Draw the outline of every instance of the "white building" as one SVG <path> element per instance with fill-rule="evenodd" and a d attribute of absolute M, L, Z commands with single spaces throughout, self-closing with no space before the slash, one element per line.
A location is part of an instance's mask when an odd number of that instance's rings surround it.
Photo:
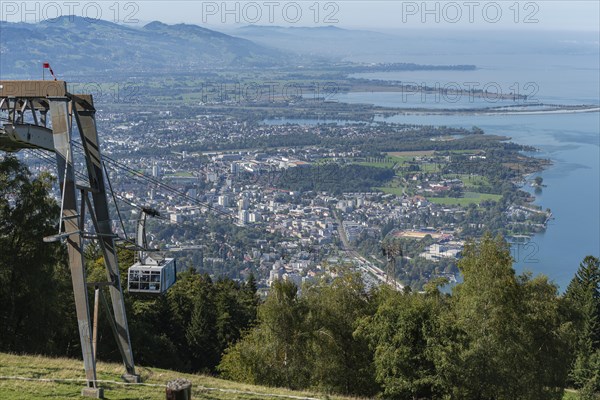
<path fill-rule="evenodd" d="M 161 169 L 159 164 L 157 163 L 155 163 L 152 168 L 152 175 L 155 179 L 156 178 L 160 177 L 161 173 Z"/>
<path fill-rule="evenodd" d="M 254 223 L 263 221 L 262 220 L 262 216 L 261 214 L 256 212 L 253 212 L 249 214 L 249 222 Z"/>
<path fill-rule="evenodd" d="M 238 219 L 240 223 L 245 224 L 249 222 L 249 214 L 247 210 L 240 210 L 238 213 Z"/>
<path fill-rule="evenodd" d="M 218 204 L 223 207 L 228 207 L 230 202 L 230 200 L 229 196 L 225 195 L 222 195 L 218 197 Z"/>
<path fill-rule="evenodd" d="M 243 197 L 244 198 L 239 199 L 237 203 L 238 207 L 238 210 L 247 210 L 249 206 L 249 201 L 247 198 Z"/>

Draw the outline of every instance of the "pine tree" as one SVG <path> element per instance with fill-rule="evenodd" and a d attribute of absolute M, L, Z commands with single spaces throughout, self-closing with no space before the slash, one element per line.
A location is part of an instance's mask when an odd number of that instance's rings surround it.
<path fill-rule="evenodd" d="M 600 395 L 600 274 L 599 259 L 592 256 L 586 256 L 582 262 L 575 276 L 569 285 L 565 294 L 565 298 L 573 313 L 576 331 L 575 352 L 575 358 L 570 375 L 574 385 L 581 390 L 581 398 L 586 399 L 592 399 Z"/>

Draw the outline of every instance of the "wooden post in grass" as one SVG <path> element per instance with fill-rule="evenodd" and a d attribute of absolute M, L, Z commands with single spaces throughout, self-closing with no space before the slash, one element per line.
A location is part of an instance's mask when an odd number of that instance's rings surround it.
<path fill-rule="evenodd" d="M 192 385 L 189 380 L 179 378 L 175 380 L 167 382 L 166 393 L 166 400 L 192 400 L 191 392 Z"/>

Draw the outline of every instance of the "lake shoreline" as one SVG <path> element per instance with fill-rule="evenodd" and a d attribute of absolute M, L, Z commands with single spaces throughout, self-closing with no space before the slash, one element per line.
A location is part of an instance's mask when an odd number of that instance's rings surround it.
<path fill-rule="evenodd" d="M 430 109 L 420 109 L 402 108 L 396 109 L 397 113 L 395 114 L 391 114 L 391 110 L 385 110 L 386 117 L 397 115 L 459 115 L 484 116 L 507 115 L 505 116 L 516 115 L 538 115 L 561 114 L 595 113 L 600 112 L 600 107 L 596 106 L 559 106 L 556 108 L 541 110 L 506 110 L 504 107 L 502 110 L 484 109 L 464 109 L 450 110 L 446 109 L 442 110 Z"/>

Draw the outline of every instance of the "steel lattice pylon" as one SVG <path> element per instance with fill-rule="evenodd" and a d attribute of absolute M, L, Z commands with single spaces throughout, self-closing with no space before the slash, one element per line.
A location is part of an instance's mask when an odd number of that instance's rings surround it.
<path fill-rule="evenodd" d="M 136 375 L 119 272 L 115 241 L 116 236 L 113 232 L 109 213 L 104 173 L 96 125 L 94 103 L 91 95 L 69 93 L 65 81 L 0 81 L 0 111 L 7 114 L 6 122 L 0 125 L 0 150 L 12 152 L 30 148 L 51 151 L 56 154 L 57 171 L 62 195 L 62 220 L 65 229 L 53 239 L 65 239 L 68 251 L 68 260 L 72 279 L 80 338 L 87 384 L 83 391 L 84 396 L 103 397 L 102 389 L 97 386 L 96 364 L 87 287 L 83 250 L 85 239 L 94 238 L 100 245 L 106 268 L 107 282 L 98 282 L 91 284 L 97 287 L 108 286 L 111 300 L 111 306 L 105 301 L 107 314 L 127 371 L 122 377 L 128 382 L 139 382 L 139 375 Z M 86 163 L 89 186 L 84 187 L 76 185 L 71 138 L 75 123 L 80 134 Z M 85 233 L 86 209 L 95 231 Z"/>
<path fill-rule="evenodd" d="M 396 275 L 397 271 L 396 269 L 397 263 L 402 261 L 403 256 L 403 252 L 402 247 L 400 241 L 396 240 L 387 240 L 382 243 L 382 253 L 386 256 L 387 260 L 386 267 L 386 283 L 394 287 L 394 289 L 398 289 L 398 283 L 396 279 Z"/>

